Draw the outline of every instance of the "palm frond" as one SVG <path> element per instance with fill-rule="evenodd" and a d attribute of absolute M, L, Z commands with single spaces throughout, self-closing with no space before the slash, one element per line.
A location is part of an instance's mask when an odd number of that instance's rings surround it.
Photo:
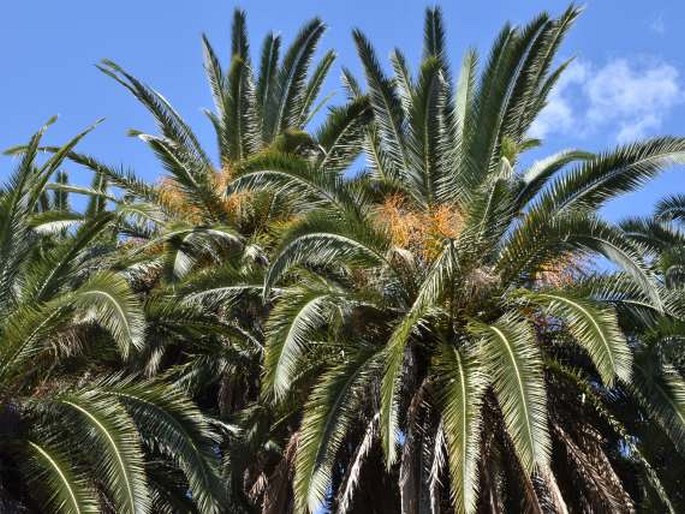
<path fill-rule="evenodd" d="M 301 359 L 306 353 L 307 348 L 314 334 L 325 325 L 332 309 L 336 306 L 336 296 L 341 296 L 333 290 L 312 290 L 307 292 L 294 291 L 284 294 L 278 301 L 265 328 L 267 340 L 264 362 L 265 373 L 262 387 L 278 401 L 287 393 L 294 378 L 302 367 Z"/>
<path fill-rule="evenodd" d="M 616 315 L 612 310 L 602 308 L 591 302 L 556 291 L 544 291 L 537 293 L 526 294 L 525 297 L 546 308 L 546 312 L 553 316 L 562 320 L 568 327 L 575 340 L 588 352 L 606 385 L 612 387 L 615 376 L 625 382 L 629 382 L 632 370 L 632 352 L 625 337 L 621 332 Z"/>
<path fill-rule="evenodd" d="M 136 299 L 129 286 L 122 277 L 110 272 L 100 272 L 92 277 L 74 292 L 74 304 L 84 312 L 86 320 L 93 321 L 109 331 L 116 343 L 123 358 L 128 358 L 132 348 L 140 349 L 144 341 L 145 321 L 140 303 Z"/>
<path fill-rule="evenodd" d="M 320 384 L 315 387 L 305 408 L 305 414 L 299 434 L 293 485 L 297 510 L 304 512 L 308 506 L 310 513 L 318 512 L 325 498 L 331 483 L 333 460 L 344 439 L 347 429 L 355 418 L 356 404 L 360 401 L 363 387 L 367 384 L 377 353 L 368 351 L 350 360 L 349 364 L 331 370 L 323 376 Z"/>
<path fill-rule="evenodd" d="M 301 30 L 287 51 L 278 73 L 272 103 L 266 112 L 267 116 L 265 123 L 267 127 L 265 138 L 268 142 L 273 141 L 278 134 L 289 128 L 300 128 L 302 106 L 307 90 L 307 75 L 312 58 L 321 37 L 326 28 L 321 20 L 315 18 L 303 26 Z"/>
<path fill-rule="evenodd" d="M 72 464 L 68 462 L 67 457 L 51 447 L 29 440 L 27 442 L 31 459 L 27 472 L 30 481 L 37 485 L 40 484 L 40 489 L 45 488 L 50 492 L 45 501 L 47 507 L 60 514 L 95 514 L 100 511 L 96 495 L 92 486 L 88 484 L 84 477 L 74 470 Z"/>
<path fill-rule="evenodd" d="M 475 512 L 478 489 L 478 461 L 480 457 L 480 448 L 481 410 L 483 398 L 488 382 L 482 365 L 476 355 L 444 343 L 435 361 L 440 383 L 440 398 L 451 481 L 451 490 L 456 512 L 461 513 Z"/>
<path fill-rule="evenodd" d="M 192 402 L 178 391 L 163 384 L 127 381 L 105 381 L 101 384 L 104 390 L 101 394 L 111 396 L 122 403 L 141 432 L 143 443 L 161 452 L 173 461 L 187 476 L 190 488 L 189 492 L 201 512 L 211 513 L 218 512 L 224 498 L 223 485 L 220 481 L 216 464 L 218 460 L 215 454 L 215 437 L 210 431 L 206 419 Z"/>
<path fill-rule="evenodd" d="M 399 399 L 397 394 L 400 385 L 406 347 L 409 339 L 417 324 L 431 306 L 442 296 L 448 285 L 454 279 L 459 267 L 458 259 L 453 243 L 450 241 L 433 264 L 421 286 L 416 298 L 409 311 L 395 328 L 386 346 L 385 363 L 385 368 L 381 385 L 381 432 L 386 461 L 388 469 L 394 464 L 397 457 L 396 448 L 396 441 L 399 430 L 398 422 Z"/>
<path fill-rule="evenodd" d="M 54 408 L 65 418 L 73 420 L 73 430 L 96 447 L 98 456 L 95 465 L 103 482 L 112 496 L 119 511 L 128 513 L 149 512 L 150 502 L 145 476 L 141 448 L 136 429 L 131 419 L 118 403 L 93 391 L 79 394 L 65 394 L 58 399 Z"/>
<path fill-rule="evenodd" d="M 548 466 L 551 446 L 547 425 L 547 412 L 542 360 L 532 329 L 526 322 L 507 314 L 492 326 L 474 322 L 468 327 L 473 336 L 482 338 L 481 356 L 501 407 L 506 427 L 524 471 L 530 473 L 536 469 L 544 469 Z"/>

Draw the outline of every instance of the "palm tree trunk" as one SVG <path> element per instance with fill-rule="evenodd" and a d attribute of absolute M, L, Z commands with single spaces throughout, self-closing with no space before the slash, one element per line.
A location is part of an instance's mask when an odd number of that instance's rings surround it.
<path fill-rule="evenodd" d="M 556 514 L 569 514 L 566 503 L 562 495 L 555 477 L 551 470 L 546 470 L 542 472 L 542 476 L 550 493 L 550 499 L 554 507 Z"/>

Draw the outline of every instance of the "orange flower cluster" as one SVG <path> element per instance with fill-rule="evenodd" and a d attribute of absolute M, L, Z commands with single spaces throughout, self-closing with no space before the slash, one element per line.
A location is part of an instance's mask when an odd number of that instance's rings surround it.
<path fill-rule="evenodd" d="M 160 182 L 158 188 L 160 195 L 160 202 L 168 209 L 183 217 L 186 222 L 193 224 L 198 224 L 203 222 L 203 213 L 196 205 L 188 201 L 183 190 L 175 180 L 169 177 L 165 177 Z M 235 193 L 229 196 L 223 198 L 222 203 L 226 213 L 233 217 L 239 217 L 241 210 L 249 200 L 249 193 Z M 231 179 L 231 173 L 225 170 L 213 174 L 213 186 L 217 192 L 222 194 L 226 189 L 227 185 Z"/>
<path fill-rule="evenodd" d="M 377 209 L 378 222 L 389 233 L 394 245 L 408 249 L 428 260 L 434 259 L 442 249 L 445 238 L 454 238 L 458 236 L 463 225 L 463 217 L 458 210 L 451 206 L 445 205 L 434 206 L 429 211 L 418 211 L 412 208 L 404 196 L 396 194 L 387 198 Z"/>
<path fill-rule="evenodd" d="M 539 286 L 558 288 L 571 285 L 577 282 L 579 278 L 584 275 L 587 269 L 587 262 L 580 259 L 577 255 L 569 254 L 560 257 L 553 261 L 546 264 L 544 270 L 537 273 L 536 280 Z"/>

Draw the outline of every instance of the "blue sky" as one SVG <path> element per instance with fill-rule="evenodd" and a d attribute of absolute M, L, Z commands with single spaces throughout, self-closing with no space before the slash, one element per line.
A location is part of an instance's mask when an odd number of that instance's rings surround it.
<path fill-rule="evenodd" d="M 161 171 L 142 143 L 125 135 L 128 128 L 154 130 L 148 114 L 120 87 L 93 67 L 102 58 L 111 58 L 163 93 L 195 128 L 208 149 L 213 149 L 212 130 L 200 110 L 212 104 L 203 76 L 200 36 L 204 31 L 227 60 L 231 14 L 237 4 L 248 11 L 248 28 L 255 52 L 267 30 L 274 29 L 290 41 L 305 20 L 318 14 L 330 25 L 321 49 L 336 48 L 340 57 L 323 92 L 338 92 L 337 100 L 342 101 L 339 83 L 340 64 L 359 70 L 350 35 L 352 27 L 359 27 L 371 37 L 380 56 L 385 58 L 393 47 L 400 46 L 415 63 L 419 55 L 425 2 L 392 0 L 294 0 L 287 2 L 271 0 L 252 0 L 238 4 L 228 1 L 118 0 L 114 2 L 25 0 L 3 4 L 3 29 L 0 33 L 0 59 L 4 69 L 0 99 L 0 149 L 22 142 L 51 115 L 58 114 L 61 120 L 49 130 L 49 142 L 59 143 L 102 116 L 107 120 L 80 147 L 111 164 L 128 164 L 142 176 L 154 179 Z M 583 15 L 560 52 L 563 58 L 576 56 L 576 60 L 535 130 L 545 138 L 550 152 L 567 146 L 598 150 L 640 136 L 662 134 L 685 135 L 685 30 L 685 2 L 678 0 L 589 0 Z M 467 47 L 476 46 L 484 55 L 497 31 L 507 19 L 520 25 L 544 8 L 556 14 L 566 7 L 567 2 L 522 0 L 454 1 L 441 1 L 447 24 L 452 58 L 456 64 Z M 685 192 L 684 169 L 670 171 L 642 191 L 617 201 L 605 210 L 610 217 L 648 212 L 656 198 L 665 193 Z M 0 176 L 7 175 L 13 164 L 7 157 L 0 164 Z"/>

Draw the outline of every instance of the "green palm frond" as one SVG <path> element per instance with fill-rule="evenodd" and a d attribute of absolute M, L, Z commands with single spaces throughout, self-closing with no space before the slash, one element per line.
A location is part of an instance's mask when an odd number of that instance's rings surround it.
<path fill-rule="evenodd" d="M 32 216 L 29 222 L 30 228 L 36 233 L 41 236 L 50 235 L 60 235 L 69 230 L 82 224 L 86 220 L 83 214 L 76 212 L 56 210 L 50 210 Z"/>
<path fill-rule="evenodd" d="M 367 458 L 378 436 L 378 414 L 375 414 L 368 424 L 363 437 L 357 446 L 353 457 L 348 463 L 348 468 L 340 487 L 337 499 L 337 512 L 344 514 L 348 513 L 352 505 L 355 492 L 361 486 L 360 481 L 360 476 L 363 465 Z"/>
<path fill-rule="evenodd" d="M 441 9 L 438 6 L 426 9 L 424 28 L 423 59 L 425 61 L 431 58 L 437 59 L 440 63 L 441 70 L 445 76 L 446 80 L 449 80 L 449 70 L 447 50 L 447 38 Z"/>
<path fill-rule="evenodd" d="M 678 221 L 682 222 L 685 221 L 685 195 L 672 195 L 660 200 L 655 207 L 655 214 L 658 219 L 666 221 Z"/>
<path fill-rule="evenodd" d="M 443 144 L 442 117 L 447 100 L 445 84 L 442 74 L 442 64 L 435 58 L 430 58 L 424 62 L 418 76 L 416 87 L 412 89 L 411 110 L 407 116 L 407 123 L 411 128 L 408 135 L 407 144 L 410 150 L 410 159 L 411 167 L 406 170 L 408 180 L 412 187 L 413 196 L 422 204 L 429 205 L 435 202 L 437 194 L 437 183 L 442 172 L 440 151 Z"/>
<path fill-rule="evenodd" d="M 26 470 L 29 480 L 41 489 L 45 487 L 50 492 L 45 500 L 46 507 L 61 514 L 94 514 L 100 511 L 97 498 L 94 489 L 84 478 L 76 473 L 67 458 L 54 448 L 48 446 L 44 443 L 38 443 L 31 440 L 27 441 L 30 460 Z"/>
<path fill-rule="evenodd" d="M 314 388 L 309 398 L 305 416 L 299 433 L 293 485 L 297 510 L 304 513 L 308 508 L 310 513 L 318 512 L 324 501 L 332 479 L 334 458 L 343 441 L 347 431 L 355 418 L 356 409 L 363 396 L 363 389 L 367 384 L 378 360 L 375 352 L 367 352 L 353 358 L 345 365 L 330 370 L 322 376 L 320 384 Z"/>
<path fill-rule="evenodd" d="M 394 464 L 397 457 L 396 446 L 396 439 L 399 431 L 398 422 L 399 399 L 398 394 L 406 349 L 409 339 L 417 324 L 427 312 L 442 296 L 450 282 L 454 279 L 459 267 L 458 258 L 453 243 L 449 242 L 431 268 L 421 286 L 414 302 L 409 311 L 395 328 L 386 346 L 385 367 L 381 387 L 381 433 L 388 469 Z"/>
<path fill-rule="evenodd" d="M 231 57 L 239 56 L 246 61 L 249 61 L 249 40 L 247 35 L 246 18 L 246 14 L 244 10 L 236 8 L 234 11 L 233 20 L 231 31 Z"/>
<path fill-rule="evenodd" d="M 204 165 L 209 166 L 211 162 L 203 150 L 196 136 L 192 130 L 164 97 L 141 82 L 113 61 L 103 60 L 98 67 L 101 71 L 115 80 L 132 93 L 150 112 L 154 117 L 157 124 L 164 137 L 178 146 L 179 151 L 182 151 Z"/>
<path fill-rule="evenodd" d="M 467 353 L 464 349 L 458 349 L 445 343 L 434 361 L 440 381 L 440 398 L 447 450 L 447 458 L 449 465 L 452 491 L 456 513 L 470 513 L 475 511 L 478 489 L 478 463 L 480 456 L 480 433 L 482 420 L 481 415 L 482 400 L 487 386 L 487 379 L 482 365 L 476 355 Z"/>
<path fill-rule="evenodd" d="M 630 381 L 632 369 L 632 354 L 625 337 L 621 332 L 616 315 L 612 310 L 600 307 L 594 303 L 557 291 L 542 291 L 523 295 L 528 299 L 544 307 L 548 314 L 562 320 L 567 325 L 570 332 L 578 343 L 588 352 L 606 385 L 612 387 L 615 376 L 626 383 Z"/>
<path fill-rule="evenodd" d="M 360 98 L 343 107 L 332 109 L 324 124 L 320 128 L 316 137 L 323 154 L 317 161 L 317 168 L 327 173 L 341 171 L 347 168 L 359 154 L 365 127 L 370 120 L 368 104 L 364 98 Z"/>
<path fill-rule="evenodd" d="M 548 20 L 539 30 L 531 42 L 530 46 L 515 83 L 512 87 L 503 123 L 502 132 L 505 136 L 518 143 L 522 143 L 528 130 L 546 103 L 549 92 L 546 82 L 550 76 L 550 70 L 558 50 L 566 35 L 582 10 L 571 4 L 559 18 Z"/>
<path fill-rule="evenodd" d="M 61 147 L 56 147 L 54 152 L 41 166 L 36 162 L 43 134 L 55 120 L 54 117 L 32 137 L 28 145 L 12 149 L 8 152 L 22 154 L 22 158 L 15 172 L 9 179 L 5 192 L 0 199 L 0 262 L 2 266 L 0 273 L 0 311 L 13 301 L 16 292 L 15 281 L 20 273 L 20 268 L 27 258 L 32 240 L 29 219 L 35 212 L 40 201 L 44 197 L 47 185 L 50 179 L 74 148 L 94 127 L 89 127 Z"/>
<path fill-rule="evenodd" d="M 330 96 L 325 97 L 317 106 L 315 103 L 320 94 L 323 85 L 336 58 L 336 53 L 332 50 L 328 50 L 312 72 L 302 99 L 302 109 L 299 117 L 301 126 L 305 126 L 323 106 Z"/>
<path fill-rule="evenodd" d="M 307 227 L 307 232 L 294 238 L 284 246 L 270 267 L 265 280 L 265 295 L 284 274 L 296 265 L 307 263 L 311 265 L 324 266 L 330 265 L 335 263 L 366 264 L 373 266 L 381 266 L 386 264 L 385 253 L 386 248 L 378 247 L 384 242 L 375 234 L 362 231 L 341 230 L 337 233 L 330 231 L 331 225 L 329 220 L 322 220 L 322 230 L 318 231 L 314 223 Z"/>
<path fill-rule="evenodd" d="M 541 270 L 545 264 L 553 261 L 570 251 L 586 254 L 601 255 L 630 274 L 656 306 L 662 305 L 655 276 L 643 259 L 645 251 L 637 242 L 631 240 L 618 228 L 598 218 L 579 212 L 550 217 L 542 210 L 535 210 L 527 215 L 524 223 L 508 234 L 500 247 L 496 265 L 506 283 L 512 280 L 517 280 Z"/>
<path fill-rule="evenodd" d="M 84 314 L 85 320 L 94 322 L 108 330 L 117 344 L 122 356 L 127 359 L 132 349 L 141 349 L 144 340 L 145 322 L 141 306 L 131 290 L 128 284 L 122 277 L 110 272 L 100 272 L 92 277 L 74 292 L 74 303 Z"/>
<path fill-rule="evenodd" d="M 468 121 L 465 143 L 465 151 L 468 157 L 463 176 L 470 189 L 478 187 L 489 173 L 493 171 L 499 163 L 500 157 L 499 147 L 502 143 L 503 135 L 502 130 L 512 85 L 517 79 L 521 70 L 521 64 L 525 59 L 530 46 L 548 20 L 547 15 L 540 15 L 523 28 L 518 30 L 508 25 L 504 27 L 495 41 L 481 77 L 481 81 L 474 94 L 474 110 Z"/>
<path fill-rule="evenodd" d="M 265 120 L 266 131 L 265 136 L 266 141 L 272 142 L 278 134 L 288 128 L 301 128 L 303 121 L 302 117 L 303 109 L 308 87 L 307 76 L 313 55 L 326 28 L 321 20 L 315 18 L 303 26 L 301 30 L 285 54 L 275 82 L 274 93 L 271 97 L 271 104 L 266 112 L 267 116 Z"/>
<path fill-rule="evenodd" d="M 159 451 L 173 461 L 176 466 L 181 469 L 188 478 L 190 493 L 201 512 L 218 512 L 224 497 L 223 485 L 220 481 L 216 467 L 217 458 L 214 451 L 215 437 L 210 431 L 206 419 L 192 402 L 178 391 L 161 383 L 134 382 L 130 381 L 104 381 L 102 395 L 109 395 L 121 402 L 140 431 L 143 443 Z"/>
<path fill-rule="evenodd" d="M 542 189 L 552 176 L 574 161 L 591 159 L 592 154 L 578 150 L 564 150 L 536 162 L 521 174 L 521 183 L 516 194 L 516 205 L 519 209 L 523 207 L 535 197 Z"/>
<path fill-rule="evenodd" d="M 107 206 L 106 201 L 111 198 L 107 196 L 108 182 L 107 177 L 102 173 L 95 173 L 93 177 L 90 189 L 101 194 L 96 194 L 90 195 L 89 201 L 85 213 L 88 218 L 93 218 L 105 212 Z"/>
<path fill-rule="evenodd" d="M 682 163 L 685 159 L 685 139 L 673 137 L 663 137 L 626 145 L 588 160 L 575 169 L 551 182 L 548 190 L 539 200 L 540 204 L 545 206 L 549 205 L 553 212 L 560 212 L 576 206 L 588 209 L 596 209 L 606 201 L 619 195 L 633 191 L 656 176 L 668 166 L 672 164 Z"/>
<path fill-rule="evenodd" d="M 374 122 L 380 134 L 386 148 L 387 156 L 393 169 L 399 170 L 411 168 L 403 129 L 404 117 L 400 100 L 390 80 L 385 76 L 369 41 L 359 30 L 355 30 L 353 34 L 358 53 L 363 66 L 367 81 L 369 96 L 374 115 Z"/>
<path fill-rule="evenodd" d="M 465 140 L 469 121 L 473 115 L 478 58 L 476 50 L 469 50 L 464 57 L 459 74 L 452 111 L 446 118 L 446 130 L 448 134 L 445 139 L 450 145 L 442 150 L 445 154 L 445 163 L 451 163 L 454 168 L 453 172 L 444 174 L 437 185 L 440 200 L 444 202 L 453 202 L 457 200 L 468 200 L 473 186 L 468 159 L 464 158 Z"/>
<path fill-rule="evenodd" d="M 256 100 L 253 81 L 249 64 L 242 56 L 234 55 L 227 77 L 227 108 L 224 114 L 223 127 L 226 132 L 224 137 L 228 144 L 228 148 L 223 154 L 224 158 L 233 161 L 239 161 L 256 152 L 260 147 L 260 135 L 261 129 L 257 112 Z"/>
<path fill-rule="evenodd" d="M 85 263 L 88 256 L 89 247 L 109 228 L 113 218 L 111 214 L 105 213 L 80 227 L 74 236 L 55 248 L 45 256 L 42 261 L 30 269 L 26 277 L 25 294 L 37 301 L 44 301 L 53 297 L 66 285 L 69 280 L 73 280 Z"/>
<path fill-rule="evenodd" d="M 325 290 L 289 291 L 280 298 L 270 316 L 265 329 L 267 341 L 264 360 L 265 373 L 262 388 L 277 401 L 283 398 L 302 365 L 300 361 L 308 352 L 309 344 L 318 330 L 322 328 L 328 320 L 331 312 L 336 306 L 340 292 L 324 289 Z"/>
<path fill-rule="evenodd" d="M 653 359 L 643 358 L 637 360 L 634 367 L 634 382 L 630 387 L 638 399 L 642 402 L 647 413 L 654 418 L 671 440 L 680 453 L 685 453 L 685 381 L 677 371 L 670 365 L 657 366 Z"/>
<path fill-rule="evenodd" d="M 97 175 L 101 175 L 107 179 L 110 183 L 122 189 L 127 192 L 135 195 L 147 200 L 156 200 L 158 193 L 156 188 L 152 186 L 137 176 L 132 170 L 123 168 L 117 168 L 106 164 L 98 160 L 91 156 L 74 151 L 67 153 L 66 159 L 82 166 L 87 169 L 91 170 Z M 55 153 L 59 150 L 59 147 L 49 146 L 41 146 L 40 150 L 44 152 Z M 25 147 L 18 147 L 11 152 L 14 153 L 25 151 Z"/>
<path fill-rule="evenodd" d="M 500 405 L 508 432 L 524 471 L 529 474 L 536 469 L 545 469 L 549 463 L 551 444 L 547 426 L 547 412 L 542 360 L 532 329 L 526 322 L 507 314 L 492 326 L 475 322 L 470 325 L 469 329 L 473 336 L 481 338 L 480 357 L 484 364 Z"/>
<path fill-rule="evenodd" d="M 120 404 L 94 390 L 76 394 L 65 394 L 57 399 L 51 408 L 63 421 L 70 420 L 74 436 L 81 437 L 81 441 L 89 441 L 97 451 L 98 458 L 94 464 L 101 479 L 112 496 L 119 511 L 128 513 L 149 512 L 150 506 L 149 493 L 146 482 L 141 447 L 136 428 L 132 420 Z"/>
<path fill-rule="evenodd" d="M 263 117 L 266 112 L 268 107 L 272 102 L 272 98 L 275 94 L 275 90 L 278 73 L 279 54 L 281 41 L 280 36 L 270 32 L 265 38 L 262 48 L 261 61 L 257 86 L 256 95 L 259 109 Z M 262 129 L 266 130 L 266 123 Z"/>
<path fill-rule="evenodd" d="M 68 193 L 59 191 L 54 191 L 53 196 L 53 206 L 54 210 L 61 211 L 70 211 L 71 209 Z M 67 172 L 63 170 L 58 170 L 55 174 L 55 183 L 61 185 L 69 185 L 69 177 Z"/>
<path fill-rule="evenodd" d="M 13 377 L 29 374 L 27 368 L 32 359 L 44 352 L 52 350 L 49 337 L 58 334 L 60 330 L 71 317 L 69 309 L 71 299 L 61 297 L 37 306 L 25 305 L 6 315 L 3 325 L 3 343 L 0 349 L 0 380 L 8 384 Z"/>

